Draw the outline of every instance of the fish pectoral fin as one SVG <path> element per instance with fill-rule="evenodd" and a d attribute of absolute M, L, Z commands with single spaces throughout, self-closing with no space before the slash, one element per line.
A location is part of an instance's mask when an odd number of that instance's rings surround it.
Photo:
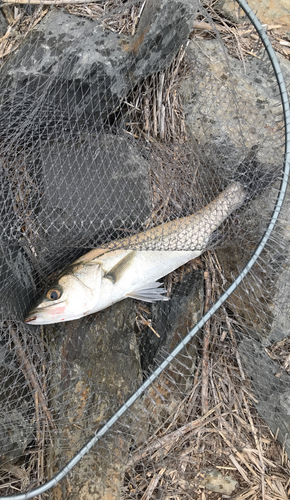
<path fill-rule="evenodd" d="M 147 302 L 167 301 L 170 299 L 164 295 L 168 291 L 162 286 L 163 284 L 159 282 L 152 282 L 154 283 L 147 284 L 133 290 L 125 296 L 129 297 Z"/>
<path fill-rule="evenodd" d="M 130 251 L 126 256 L 122 258 L 119 262 L 104 275 L 104 278 L 106 278 L 113 282 L 115 284 L 123 275 L 129 268 L 131 264 L 136 252 L 134 251 Z"/>

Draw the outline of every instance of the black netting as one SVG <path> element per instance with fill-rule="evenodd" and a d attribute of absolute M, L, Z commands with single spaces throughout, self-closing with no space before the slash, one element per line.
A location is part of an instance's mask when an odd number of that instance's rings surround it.
<path fill-rule="evenodd" d="M 285 115 L 276 70 L 255 27 L 236 1 L 225 11 L 219 3 L 184 0 L 70 2 L 61 4 L 10 4 L 5 0 L 0 9 L 0 199 L 1 203 L 0 276 L 1 289 L 0 388 L 0 495 L 5 496 L 26 492 L 46 483 L 67 464 L 161 363 L 231 285 L 254 254 L 269 225 L 281 189 L 286 145 Z M 287 193 L 281 215 L 259 258 L 238 287 L 137 401 L 113 425 L 65 478 L 45 495 L 51 498 L 89 499 L 212 498 L 286 499 L 289 494 L 289 422 L 290 406 L 289 377 L 289 201 Z M 279 57 L 285 80 L 290 76 L 289 57 Z"/>

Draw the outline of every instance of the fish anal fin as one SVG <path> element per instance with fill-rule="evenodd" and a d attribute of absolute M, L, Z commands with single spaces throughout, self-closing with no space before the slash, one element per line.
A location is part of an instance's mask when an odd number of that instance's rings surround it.
<path fill-rule="evenodd" d="M 127 255 L 120 260 L 114 267 L 110 269 L 110 271 L 105 274 L 104 277 L 110 280 L 115 284 L 123 275 L 127 270 L 131 264 L 136 252 L 134 251 L 130 251 Z"/>
<path fill-rule="evenodd" d="M 159 282 L 152 282 L 154 283 L 147 284 L 135 289 L 125 295 L 129 297 L 147 302 L 167 301 L 170 299 L 164 295 L 168 291 L 162 286 L 163 284 Z"/>

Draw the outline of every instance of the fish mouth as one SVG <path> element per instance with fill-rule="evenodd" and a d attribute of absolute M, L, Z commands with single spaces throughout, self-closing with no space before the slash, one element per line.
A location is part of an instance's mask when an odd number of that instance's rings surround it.
<path fill-rule="evenodd" d="M 47 304 L 41 307 L 41 305 L 40 305 L 33 309 L 29 312 L 29 316 L 35 315 L 36 314 L 48 310 L 46 309 L 55 308 L 59 306 L 59 305 L 64 303 L 66 301 L 64 300 L 56 303 L 48 304 Z"/>
<path fill-rule="evenodd" d="M 37 316 L 30 316 L 24 320 L 24 323 L 29 323 L 36 320 L 37 318 Z"/>
<path fill-rule="evenodd" d="M 28 315 L 24 321 L 24 323 L 28 323 L 27 324 L 35 321 L 36 319 L 37 321 L 37 314 L 47 310 L 55 307 L 55 308 L 64 303 L 66 301 L 62 301 L 60 302 L 46 305 L 42 307 L 39 306 L 34 309 L 30 311 Z"/>
<path fill-rule="evenodd" d="M 61 304 L 65 303 L 66 301 L 64 300 L 59 302 L 46 305 L 42 307 L 39 307 L 32 311 L 32 313 L 37 312 L 41 312 L 51 308 L 56 308 Z"/>

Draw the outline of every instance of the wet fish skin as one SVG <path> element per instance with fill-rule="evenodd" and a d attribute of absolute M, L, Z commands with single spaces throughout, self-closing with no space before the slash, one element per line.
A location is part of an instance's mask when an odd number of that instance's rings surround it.
<path fill-rule="evenodd" d="M 89 252 L 75 261 L 65 270 L 30 312 L 25 320 L 26 323 L 35 325 L 55 323 L 76 319 L 101 310 L 127 297 L 131 297 L 151 302 L 158 300 L 168 300 L 164 290 L 158 280 L 187 262 L 197 257 L 205 251 L 212 234 L 231 213 L 243 204 L 247 196 L 247 190 L 238 182 L 233 182 L 224 191 L 205 207 L 192 215 L 166 223 L 133 236 L 115 241 L 100 247 Z"/>

